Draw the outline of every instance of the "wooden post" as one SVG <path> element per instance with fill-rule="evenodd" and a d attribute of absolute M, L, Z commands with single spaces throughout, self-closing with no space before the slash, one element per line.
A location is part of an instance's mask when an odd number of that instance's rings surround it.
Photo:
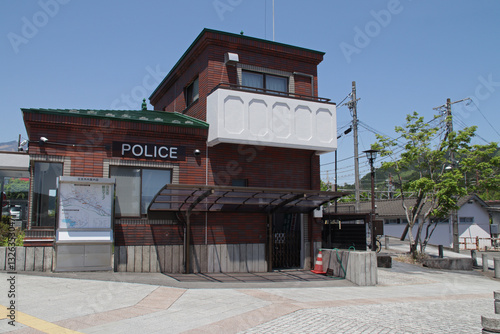
<path fill-rule="evenodd" d="M 185 247 L 184 251 L 185 257 L 184 261 L 185 263 L 185 274 L 189 274 L 190 272 L 190 212 L 186 212 L 186 224 L 185 243 Z"/>

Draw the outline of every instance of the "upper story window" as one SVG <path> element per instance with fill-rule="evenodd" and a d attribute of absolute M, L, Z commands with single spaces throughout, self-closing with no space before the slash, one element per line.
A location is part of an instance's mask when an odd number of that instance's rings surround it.
<path fill-rule="evenodd" d="M 274 90 L 276 92 L 281 92 L 288 93 L 288 78 L 286 77 L 278 76 L 265 73 L 261 73 L 249 71 L 242 71 L 242 86 L 253 87 L 259 89 L 270 90 L 272 94 Z"/>
<path fill-rule="evenodd" d="M 474 223 L 474 217 L 460 217 L 459 220 L 460 223 Z"/>
<path fill-rule="evenodd" d="M 195 80 L 186 87 L 185 91 L 186 107 L 188 107 L 194 102 L 198 100 L 199 96 L 199 85 L 198 78 L 195 79 Z"/>

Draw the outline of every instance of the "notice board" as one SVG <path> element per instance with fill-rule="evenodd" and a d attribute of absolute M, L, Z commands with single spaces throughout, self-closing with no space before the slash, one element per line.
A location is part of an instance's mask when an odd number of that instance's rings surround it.
<path fill-rule="evenodd" d="M 113 241 L 113 209 L 115 182 L 115 178 L 71 177 L 61 176 L 58 180 L 58 201 L 56 239 L 56 252 L 55 271 L 78 271 L 101 270 L 111 270 L 111 253 Z"/>

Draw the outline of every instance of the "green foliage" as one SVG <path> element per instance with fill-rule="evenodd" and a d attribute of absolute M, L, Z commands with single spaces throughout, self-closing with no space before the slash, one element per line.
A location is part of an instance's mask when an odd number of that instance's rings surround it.
<path fill-rule="evenodd" d="M 382 163 L 382 170 L 396 174 L 397 180 L 396 185 L 401 196 L 409 224 L 409 230 L 413 227 L 418 217 L 423 214 L 426 220 L 431 217 L 444 217 L 452 210 L 457 209 L 457 199 L 469 193 L 488 194 L 492 197 L 498 194 L 500 187 L 500 157 L 497 143 L 485 145 L 471 145 L 472 139 L 475 135 L 476 127 L 472 127 L 456 132 L 447 133 L 444 140 L 436 140 L 441 129 L 438 125 L 433 126 L 433 122 L 424 122 L 424 118 L 415 113 L 406 116 L 406 124 L 395 129 L 405 143 L 401 145 L 396 140 L 383 136 L 377 135 L 377 142 L 371 148 L 379 150 L 382 157 L 391 156 L 392 161 Z M 422 251 L 430 237 L 428 226 L 425 238 L 421 238 L 421 233 L 425 224 L 419 224 L 417 236 L 414 241 L 412 234 L 408 233 L 412 252 L 416 252 L 416 244 L 420 242 Z M 416 195 L 413 199 L 407 199 L 404 194 L 409 192 Z M 399 156 L 395 156 L 395 151 L 403 149 Z M 427 210 L 423 212 L 425 203 Z"/>
<path fill-rule="evenodd" d="M 10 178 L 8 182 L 8 183 L 5 184 L 4 188 L 5 194 L 6 192 L 7 199 L 11 200 L 12 199 L 26 199 L 28 198 L 29 186 L 29 181 L 25 179 L 15 178 Z"/>
<path fill-rule="evenodd" d="M 2 216 L 0 224 L 0 246 L 6 247 L 13 238 L 15 241 L 15 246 L 23 246 L 24 237 L 26 233 L 19 228 L 16 228 L 13 232 L 10 228 L 10 223 L 11 221 L 9 216 Z"/>
<path fill-rule="evenodd" d="M 322 180 L 320 180 L 320 190 L 323 191 L 333 191 L 333 185 L 327 183 Z"/>

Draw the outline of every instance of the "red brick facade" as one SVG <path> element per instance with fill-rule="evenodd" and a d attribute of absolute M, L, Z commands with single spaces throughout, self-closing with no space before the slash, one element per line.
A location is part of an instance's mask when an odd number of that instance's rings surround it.
<path fill-rule="evenodd" d="M 153 160 L 113 157 L 111 148 L 114 142 L 125 142 L 180 145 L 186 148 L 186 160 L 171 162 L 178 167 L 178 183 L 198 185 L 231 185 L 234 180 L 246 180 L 249 187 L 320 190 L 319 156 L 313 150 L 229 144 L 220 144 L 207 148 L 208 129 L 191 127 L 88 117 L 68 114 L 25 112 L 24 117 L 30 140 L 29 154 L 35 157 L 45 156 L 64 157 L 70 161 L 70 176 L 107 177 L 109 171 L 105 161 L 116 159 L 133 163 Z M 187 116 L 206 121 L 206 98 L 216 86 L 222 83 L 237 84 L 237 67 L 224 64 L 224 53 L 233 51 L 239 55 L 240 62 L 250 66 L 293 73 L 295 94 L 317 96 L 317 66 L 322 60 L 322 53 L 252 38 L 206 30 L 201 34 L 150 98 L 155 110 L 166 112 L 182 112 Z M 263 244 L 268 242 L 268 218 L 266 213 L 252 213 L 210 212 L 206 213 L 196 213 L 191 216 L 191 244 Z M 184 243 L 184 225 L 174 219 L 169 222 L 158 223 L 143 216 L 130 222 L 125 218 L 116 220 L 114 230 L 115 246 L 154 245 L 179 245 Z M 321 241 L 321 225 L 315 222 L 310 213 L 304 220 L 304 231 L 308 236 L 307 242 L 311 243 Z M 199 99 L 186 109 L 185 88 L 197 77 L 199 84 Z M 50 143 L 64 143 L 64 145 L 40 145 L 37 140 L 42 136 L 50 138 Z M 196 157 L 193 153 L 196 148 L 202 153 Z M 141 112 L 147 116 L 148 110 Z"/>
<path fill-rule="evenodd" d="M 236 67 L 224 64 L 224 53 L 233 52 L 238 54 L 240 62 L 250 66 L 257 66 L 263 68 L 301 74 L 293 75 L 296 82 L 295 93 L 310 96 L 317 96 L 317 66 L 323 59 L 322 53 L 302 49 L 252 38 L 236 38 L 228 34 L 218 32 L 208 31 L 198 38 L 181 60 L 152 95 L 150 99 L 155 110 L 174 111 L 183 112 L 188 115 L 206 121 L 206 98 L 215 87 L 221 83 L 237 84 Z M 199 100 L 192 105 L 186 110 L 184 90 L 197 76 L 199 80 Z M 314 86 L 314 94 L 312 92 L 311 79 L 303 74 L 313 76 Z"/>

